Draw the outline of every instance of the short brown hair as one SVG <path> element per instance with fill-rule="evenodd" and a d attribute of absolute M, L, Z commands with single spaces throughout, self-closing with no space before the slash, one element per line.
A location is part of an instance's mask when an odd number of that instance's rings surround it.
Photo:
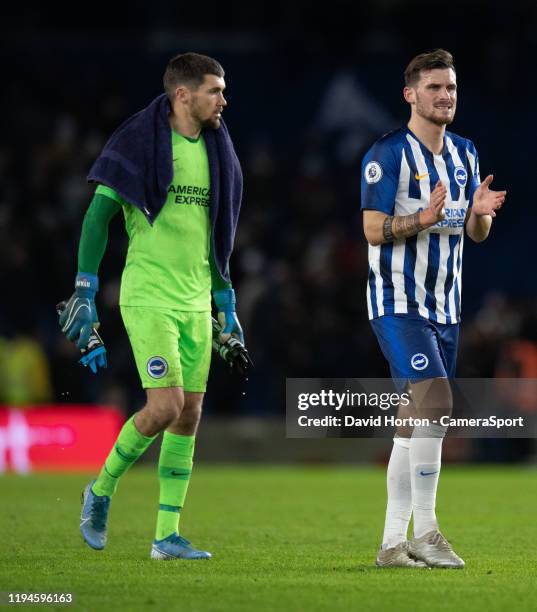
<path fill-rule="evenodd" d="M 406 86 L 412 86 L 419 80 L 421 71 L 435 69 L 455 69 L 453 57 L 449 52 L 443 49 L 436 49 L 430 52 L 419 54 L 412 59 L 405 70 L 404 75 Z"/>
<path fill-rule="evenodd" d="M 206 74 L 211 74 L 223 78 L 225 73 L 219 62 L 208 56 L 190 52 L 189 53 L 179 54 L 170 59 L 166 68 L 163 78 L 164 89 L 170 101 L 173 101 L 176 88 L 181 85 L 188 85 L 196 90 L 203 82 Z"/>

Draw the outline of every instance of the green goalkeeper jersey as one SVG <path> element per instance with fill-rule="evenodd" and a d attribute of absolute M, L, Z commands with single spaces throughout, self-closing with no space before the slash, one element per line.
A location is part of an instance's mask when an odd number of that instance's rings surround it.
<path fill-rule="evenodd" d="M 112 198 L 122 205 L 129 241 L 128 251 L 121 284 L 120 306 L 146 306 L 198 312 L 211 311 L 211 272 L 209 260 L 210 240 L 210 219 L 209 215 L 210 179 L 207 153 L 203 136 L 195 140 L 186 138 L 172 130 L 173 165 L 174 173 L 165 204 L 152 227 L 139 209 L 123 200 L 114 190 L 102 185 L 97 186 L 96 193 Z"/>

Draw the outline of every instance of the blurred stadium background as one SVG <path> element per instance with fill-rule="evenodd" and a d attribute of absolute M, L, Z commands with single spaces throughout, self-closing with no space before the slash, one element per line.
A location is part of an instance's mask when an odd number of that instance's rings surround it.
<path fill-rule="evenodd" d="M 128 19 L 122 9 L 92 4 L 89 18 L 70 24 L 61 8 L 26 8 L 25 15 L 4 15 L 1 23 L 3 55 L 2 114 L 5 120 L 0 145 L 0 403 L 4 406 L 0 424 L 0 469 L 30 470 L 27 454 L 40 435 L 63 449 L 71 442 L 67 431 L 46 432 L 39 418 L 39 406 L 83 405 L 112 406 L 125 416 L 140 408 L 144 399 L 116 302 L 127 242 L 121 217 L 112 223 L 108 249 L 100 269 L 101 287 L 97 301 L 110 367 L 96 377 L 76 363 L 79 353 L 60 335 L 54 305 L 72 292 L 81 222 L 93 193 L 84 176 L 114 128 L 161 92 L 161 78 L 167 60 L 176 53 L 191 50 L 215 56 L 226 70 L 228 108 L 224 112 L 245 173 L 245 195 L 231 271 L 247 343 L 256 367 L 247 383 L 229 375 L 223 364 L 214 358 L 198 449 L 199 461 L 386 461 L 390 440 L 284 440 L 285 377 L 378 377 L 390 375 L 367 322 L 365 295 L 367 255 L 359 208 L 360 157 L 376 138 L 407 121 L 408 110 L 401 97 L 403 68 L 414 54 L 442 46 L 455 54 L 460 91 L 457 117 L 452 129 L 476 142 L 483 175 L 493 171 L 497 188 L 508 188 L 508 199 L 486 244 L 465 244 L 463 318 L 458 377 L 537 377 L 537 301 L 533 251 L 537 212 L 531 169 L 536 167 L 535 128 L 535 59 L 537 51 L 537 4 L 529 3 L 461 2 L 443 4 L 439 14 L 429 14 L 426 3 L 383 0 L 372 3 L 330 2 L 330 12 L 303 2 L 205 3 L 203 7 L 160 1 L 129 3 Z M 448 461 L 535 461 L 535 441 L 449 441 L 445 444 Z"/>

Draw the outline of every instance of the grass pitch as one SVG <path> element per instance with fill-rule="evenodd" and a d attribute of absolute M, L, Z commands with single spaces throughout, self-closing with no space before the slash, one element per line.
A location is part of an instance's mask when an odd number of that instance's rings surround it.
<path fill-rule="evenodd" d="M 197 546 L 213 552 L 212 560 L 161 562 L 148 559 L 158 505 L 158 483 L 154 469 L 136 467 L 123 478 L 111 508 L 107 550 L 96 553 L 83 543 L 78 528 L 81 489 L 89 480 L 89 475 L 0 476 L 0 526 L 2 531 L 0 555 L 0 591 L 74 592 L 76 602 L 70 606 L 46 606 L 51 609 L 73 609 L 103 612 L 109 610 L 225 611 L 260 610 L 376 610 L 429 610 L 485 611 L 535 610 L 537 597 L 536 506 L 537 470 L 528 468 L 443 468 L 437 503 L 442 530 L 468 565 L 465 570 L 431 570 L 375 569 L 374 562 L 382 531 L 385 507 L 385 472 L 382 468 L 210 466 L 196 465 L 181 523 L 182 533 Z M 24 607 L 18 604 L 14 609 L 34 609 L 39 606 Z"/>

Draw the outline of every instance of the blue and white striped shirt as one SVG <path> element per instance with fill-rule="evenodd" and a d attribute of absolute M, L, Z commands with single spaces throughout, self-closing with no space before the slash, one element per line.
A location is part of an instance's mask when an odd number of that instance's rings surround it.
<path fill-rule="evenodd" d="M 373 319 L 388 314 L 414 314 L 446 325 L 460 322 L 462 261 L 465 217 L 480 182 L 478 156 L 473 142 L 449 132 L 445 133 L 444 146 L 440 155 L 433 155 L 407 127 L 386 134 L 374 144 L 364 157 L 362 164 L 362 184 L 361 209 L 376 210 L 391 215 L 409 215 L 428 207 L 431 192 L 439 179 L 446 186 L 445 219 L 411 237 L 376 246 L 369 245 L 369 270 L 367 296 L 369 318 Z"/>

